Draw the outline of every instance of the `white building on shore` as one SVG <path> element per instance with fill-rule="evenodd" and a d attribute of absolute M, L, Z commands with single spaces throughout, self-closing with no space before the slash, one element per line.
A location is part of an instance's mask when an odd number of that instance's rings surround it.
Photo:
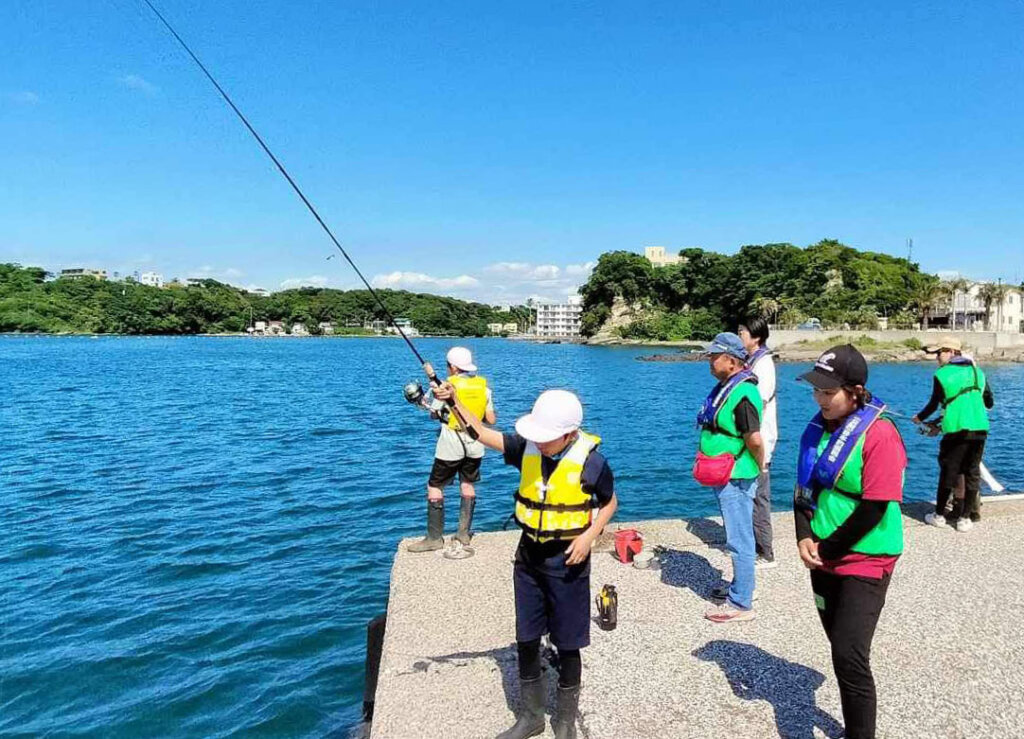
<path fill-rule="evenodd" d="M 535 304 L 536 315 L 535 330 L 537 336 L 548 337 L 576 337 L 580 335 L 582 308 L 582 298 L 578 295 L 570 295 L 565 302 L 539 302 Z"/>
<path fill-rule="evenodd" d="M 972 282 L 966 291 L 957 292 L 955 298 L 941 306 L 946 314 L 946 327 L 964 330 L 991 331 L 1006 333 L 1024 333 L 1024 293 L 1016 287 L 1006 287 L 1002 301 L 987 305 L 982 297 L 985 286 L 993 283 L 979 282 Z"/>
<path fill-rule="evenodd" d="M 138 279 L 139 283 L 143 285 L 150 286 L 158 288 L 162 288 L 165 283 L 161 274 L 154 272 L 145 272 L 140 275 Z"/>
<path fill-rule="evenodd" d="M 386 332 L 390 334 L 398 335 L 400 328 L 406 337 L 418 337 L 420 334 L 419 330 L 412 324 L 411 319 L 396 317 L 394 320 L 394 326 L 387 326 Z"/>

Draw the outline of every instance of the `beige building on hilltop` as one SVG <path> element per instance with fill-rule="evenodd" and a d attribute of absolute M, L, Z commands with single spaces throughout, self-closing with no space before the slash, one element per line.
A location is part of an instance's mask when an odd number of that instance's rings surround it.
<path fill-rule="evenodd" d="M 676 254 L 668 254 L 665 247 L 661 246 L 647 246 L 644 251 L 646 258 L 650 261 L 653 266 L 658 267 L 679 264 L 685 262 L 684 258 Z"/>

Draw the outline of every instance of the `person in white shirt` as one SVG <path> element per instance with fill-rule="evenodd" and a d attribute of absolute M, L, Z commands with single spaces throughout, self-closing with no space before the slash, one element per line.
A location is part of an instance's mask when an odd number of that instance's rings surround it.
<path fill-rule="evenodd" d="M 754 316 L 738 326 L 737 333 L 743 342 L 748 354 L 746 366 L 754 373 L 758 381 L 757 385 L 763 402 L 763 411 L 761 421 L 761 434 L 764 446 L 764 462 L 758 481 L 753 514 L 755 545 L 757 556 L 756 567 L 767 568 L 776 566 L 773 545 L 773 535 L 771 513 L 770 464 L 778 437 L 776 390 L 776 374 L 771 352 L 766 345 L 770 328 L 765 320 Z"/>
<path fill-rule="evenodd" d="M 480 468 L 485 446 L 468 434 L 455 415 L 450 415 L 441 425 L 435 451 L 435 456 L 427 485 L 427 533 L 424 538 L 408 545 L 407 550 L 414 553 L 435 551 L 444 547 L 444 489 L 458 473 L 461 493 L 458 530 L 454 536 L 463 546 L 469 545 L 472 537 L 471 528 L 476 499 L 475 483 L 480 480 Z M 496 423 L 491 387 L 483 376 L 479 375 L 470 350 L 464 347 L 452 347 L 447 354 L 448 381 L 455 388 L 459 400 L 475 418 L 489 424 Z"/>

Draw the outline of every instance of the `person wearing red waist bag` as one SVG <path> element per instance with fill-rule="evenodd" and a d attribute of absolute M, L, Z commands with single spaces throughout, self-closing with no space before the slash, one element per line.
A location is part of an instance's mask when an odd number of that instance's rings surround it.
<path fill-rule="evenodd" d="M 838 680 L 847 738 L 862 739 L 875 737 L 877 706 L 876 688 L 870 665 L 871 644 L 896 562 L 903 550 L 903 530 L 900 506 L 907 460 L 904 443 L 894 424 L 884 415 L 885 403 L 867 390 L 868 368 L 864 358 L 851 344 L 830 348 L 801 379 L 812 385 L 820 411 L 808 425 L 801 438 L 794 506 L 799 555 L 810 572 L 815 603 L 831 647 L 833 666 Z"/>

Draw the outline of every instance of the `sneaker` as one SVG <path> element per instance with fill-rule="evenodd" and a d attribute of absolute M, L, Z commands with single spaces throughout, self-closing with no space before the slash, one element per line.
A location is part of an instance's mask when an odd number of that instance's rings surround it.
<path fill-rule="evenodd" d="M 934 513 L 927 513 L 924 518 L 925 523 L 932 526 L 941 527 L 946 526 L 946 520 L 944 516 Z"/>
<path fill-rule="evenodd" d="M 755 562 L 755 569 L 772 569 L 778 567 L 778 562 L 773 558 L 769 559 L 759 555 L 758 556 Z"/>
<path fill-rule="evenodd" d="M 712 588 L 711 595 L 712 599 L 723 601 L 727 599 L 731 584 L 732 583 L 724 583 Z M 755 587 L 752 594 L 752 601 L 756 601 L 758 598 L 758 589 Z"/>
<path fill-rule="evenodd" d="M 728 602 L 709 608 L 704 615 L 705 618 L 715 623 L 724 623 L 744 621 L 749 621 L 755 619 L 755 612 L 751 609 L 746 610 L 740 609 Z"/>
<path fill-rule="evenodd" d="M 957 532 L 964 533 L 970 531 L 973 527 L 973 522 L 968 518 L 959 518 L 956 522 L 955 527 Z"/>

